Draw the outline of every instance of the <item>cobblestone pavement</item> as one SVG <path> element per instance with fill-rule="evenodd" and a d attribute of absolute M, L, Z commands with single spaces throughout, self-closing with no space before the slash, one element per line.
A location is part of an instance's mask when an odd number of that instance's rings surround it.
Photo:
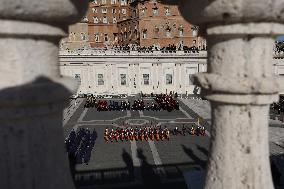
<path fill-rule="evenodd" d="M 204 170 L 206 165 L 210 139 L 210 107 L 208 101 L 192 100 L 186 100 L 182 99 L 180 102 L 180 110 L 171 112 L 163 111 L 126 111 L 118 112 L 114 111 L 108 112 L 97 112 L 94 108 L 86 109 L 83 108 L 84 103 L 80 103 L 73 115 L 64 126 L 64 136 L 67 137 L 71 130 L 82 127 L 91 129 L 95 129 L 98 135 L 92 154 L 90 163 L 87 165 L 84 164 L 76 166 L 76 176 L 75 178 L 77 185 L 83 188 L 89 188 L 86 186 L 92 186 L 98 188 L 132 188 L 132 186 L 136 188 L 158 188 L 177 187 L 181 189 L 186 187 L 183 178 L 183 172 L 194 170 Z M 207 128 L 206 136 L 172 136 L 170 141 L 142 141 L 110 143 L 106 143 L 103 138 L 103 133 L 106 127 L 121 127 L 125 123 L 137 124 L 140 127 L 146 124 L 157 123 L 172 128 L 176 126 L 180 127 L 184 124 L 187 126 L 195 125 L 198 117 L 202 117 L 205 120 L 201 123 Z M 270 127 L 270 150 L 272 154 L 280 154 L 284 152 L 283 148 L 275 143 L 273 143 L 283 136 L 281 128 L 277 127 Z M 132 103 L 134 99 L 132 96 L 127 98 Z M 151 103 L 151 98 L 145 101 Z M 278 133 L 277 137 L 274 133 Z"/>

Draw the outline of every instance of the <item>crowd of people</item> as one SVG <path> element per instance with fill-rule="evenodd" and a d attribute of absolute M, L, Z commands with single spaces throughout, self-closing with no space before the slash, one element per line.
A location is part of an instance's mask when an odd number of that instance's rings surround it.
<path fill-rule="evenodd" d="M 181 130 L 177 127 L 176 126 L 173 130 L 169 129 L 165 126 L 164 127 L 158 126 L 152 126 L 137 127 L 133 128 L 132 126 L 127 125 L 123 127 L 125 128 L 120 128 L 112 129 L 106 128 L 104 134 L 104 138 L 106 142 L 132 141 L 136 140 L 137 141 L 146 141 L 150 140 L 155 141 L 161 141 L 165 140 L 169 141 L 170 139 L 170 135 L 181 135 L 185 136 L 187 134 L 198 136 L 200 135 L 204 136 L 205 134 L 205 128 L 200 126 L 196 127 L 196 128 L 192 126 L 193 127 L 189 128 L 184 125 L 183 126 Z"/>
<path fill-rule="evenodd" d="M 152 45 L 147 47 L 142 47 L 138 45 L 119 45 L 121 46 L 116 45 L 110 48 L 113 50 L 124 51 L 132 51 L 145 52 L 162 51 L 162 52 L 167 51 L 175 52 L 176 51 L 190 51 L 194 53 L 196 52 L 197 54 L 199 51 L 200 50 L 206 50 L 206 47 L 199 48 L 195 46 L 191 46 L 191 47 L 181 45 L 177 46 L 173 44 L 169 44 L 168 46 L 160 48 L 160 47 Z M 105 47 L 105 51 L 106 50 L 109 48 Z"/>
<path fill-rule="evenodd" d="M 143 110 L 151 111 L 149 110 L 156 111 L 166 110 L 168 111 L 179 110 L 179 104 L 177 100 L 172 97 L 172 94 L 166 95 L 168 94 L 161 94 L 157 95 L 153 95 L 155 102 L 150 103 L 146 103 L 143 99 L 134 100 L 133 104 L 131 106 L 130 102 L 126 102 L 125 100 L 118 102 L 119 101 L 109 100 L 110 101 L 104 100 L 95 100 L 97 99 L 93 96 L 88 96 L 84 107 L 86 108 L 90 108 L 94 107 L 99 111 L 123 111 L 128 110 L 145 111 Z"/>
<path fill-rule="evenodd" d="M 175 99 L 172 97 L 172 94 L 166 95 L 168 94 L 158 94 L 160 95 L 156 95 L 155 100 L 162 109 L 165 110 L 169 111 L 169 112 L 175 109 L 178 110 L 179 110 L 179 102 Z"/>
<path fill-rule="evenodd" d="M 275 103 L 271 104 L 270 108 L 273 112 L 274 113 L 280 115 L 282 113 L 284 113 L 284 96 L 280 96 L 279 101 Z"/>
<path fill-rule="evenodd" d="M 65 144 L 69 159 L 77 164 L 88 163 L 90 160 L 92 150 L 95 144 L 95 141 L 97 137 L 97 132 L 96 134 L 95 128 L 92 133 L 89 129 L 82 128 L 81 127 L 77 133 L 74 129 L 71 131 L 69 135 L 65 141 Z"/>

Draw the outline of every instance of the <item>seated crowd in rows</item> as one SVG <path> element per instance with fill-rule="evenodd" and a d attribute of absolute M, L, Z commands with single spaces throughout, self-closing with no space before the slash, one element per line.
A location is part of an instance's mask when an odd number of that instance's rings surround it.
<path fill-rule="evenodd" d="M 134 100 L 132 107 L 130 103 L 131 102 L 121 101 L 120 102 L 111 100 L 110 101 L 104 100 L 98 100 L 97 102 L 96 98 L 92 96 L 88 97 L 84 106 L 86 108 L 94 107 L 97 108 L 97 111 L 118 111 L 123 110 L 121 111 L 128 110 L 138 110 L 142 111 L 146 110 L 151 111 L 149 110 L 157 111 L 166 110 L 170 112 L 174 110 L 179 110 L 179 102 L 170 95 L 163 94 L 157 95 L 156 95 L 154 99 L 156 101 L 151 103 L 147 103 L 142 99 Z"/>
<path fill-rule="evenodd" d="M 84 163 L 88 164 L 90 160 L 92 150 L 95 144 L 95 141 L 97 137 L 97 134 L 95 130 L 95 128 L 92 133 L 91 133 L 89 129 L 80 128 L 78 132 L 75 132 L 73 129 L 65 141 L 65 144 L 68 155 L 70 161 L 77 163 L 75 164 L 80 164 Z"/>

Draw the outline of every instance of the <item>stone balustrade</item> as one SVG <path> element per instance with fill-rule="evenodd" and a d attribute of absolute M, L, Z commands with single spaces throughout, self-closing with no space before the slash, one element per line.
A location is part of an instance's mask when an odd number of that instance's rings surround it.
<path fill-rule="evenodd" d="M 67 36 L 67 32 L 68 25 L 78 22 L 83 16 L 87 9 L 89 0 L 46 0 L 42 1 L 38 0 L 0 0 L 0 54 L 1 60 L 0 73 L 0 118 L 1 122 L 0 141 L 0 188 L 7 189 L 70 189 L 74 188 L 66 154 L 64 151 L 64 142 L 62 124 L 62 114 L 65 102 L 68 98 L 78 87 L 73 79 L 60 76 L 58 56 L 59 49 L 58 45 L 61 38 Z"/>
<path fill-rule="evenodd" d="M 202 33 L 207 37 L 209 46 L 208 63 L 208 73 L 197 74 L 197 82 L 204 90 L 205 97 L 211 101 L 212 111 L 212 134 L 209 161 L 204 189 L 273 189 L 269 163 L 268 136 L 268 118 L 269 104 L 278 99 L 277 91 L 283 90 L 283 82 L 274 76 L 272 65 L 274 36 L 284 32 L 283 0 L 252 0 L 248 1 L 238 0 L 180 0 L 180 8 L 183 16 L 193 24 L 201 25 L 203 29 Z M 70 189 L 74 188 L 69 170 L 67 158 L 64 152 L 62 126 L 62 113 L 64 101 L 76 87 L 75 82 L 70 79 L 60 77 L 58 61 L 59 41 L 67 32 L 67 26 L 80 20 L 87 8 L 88 0 L 47 0 L 43 1 L 35 0 L 0 0 L 0 55 L 1 59 L 0 80 L 0 117 L 1 121 L 0 144 L 0 187 L 7 189 Z"/>
<path fill-rule="evenodd" d="M 208 43 L 208 73 L 197 74 L 195 83 L 203 88 L 204 96 L 210 101 L 212 110 L 212 123 L 210 152 L 204 189 L 273 189 L 273 186 L 269 161 L 268 128 L 268 120 L 269 104 L 278 100 L 278 91 L 283 90 L 283 80 L 274 75 L 273 64 L 273 47 L 275 36 L 284 33 L 283 14 L 284 5 L 282 0 L 269 1 L 265 0 L 252 0 L 248 1 L 238 0 L 202 0 L 198 1 L 192 0 L 181 0 L 179 6 L 183 16 L 191 23 L 201 26 L 203 34 L 206 38 Z"/>

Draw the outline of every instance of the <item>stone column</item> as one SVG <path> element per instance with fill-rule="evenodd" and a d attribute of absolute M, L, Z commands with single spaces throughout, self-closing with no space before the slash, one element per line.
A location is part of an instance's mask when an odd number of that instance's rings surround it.
<path fill-rule="evenodd" d="M 77 86 L 71 78 L 60 77 L 59 73 L 58 50 L 59 41 L 62 37 L 67 35 L 67 29 L 69 24 L 74 23 L 80 20 L 86 10 L 88 0 L 82 0 L 78 1 L 70 0 L 0 0 L 0 113 L 0 188 L 11 189 L 69 189 L 74 188 L 72 181 L 66 153 L 65 154 L 62 124 L 62 113 L 64 104 L 73 91 L 74 93 Z"/>
<path fill-rule="evenodd" d="M 205 97 L 210 100 L 212 109 L 212 124 L 210 153 L 205 184 L 204 188 L 209 189 L 272 189 L 273 187 L 269 162 L 268 127 L 269 104 L 278 100 L 278 91 L 280 91 L 280 82 L 275 75 L 272 67 L 274 38 L 277 34 L 284 33 L 284 25 L 282 24 L 284 17 L 281 13 L 284 9 L 284 5 L 282 0 L 269 1 L 265 0 L 252 0 L 248 1 L 238 0 L 181 0 L 179 6 L 183 16 L 190 22 L 197 25 L 200 25 L 203 33 L 207 37 L 209 48 L 208 63 L 208 73 L 198 74 L 196 78 L 198 85 L 202 87 Z"/>

